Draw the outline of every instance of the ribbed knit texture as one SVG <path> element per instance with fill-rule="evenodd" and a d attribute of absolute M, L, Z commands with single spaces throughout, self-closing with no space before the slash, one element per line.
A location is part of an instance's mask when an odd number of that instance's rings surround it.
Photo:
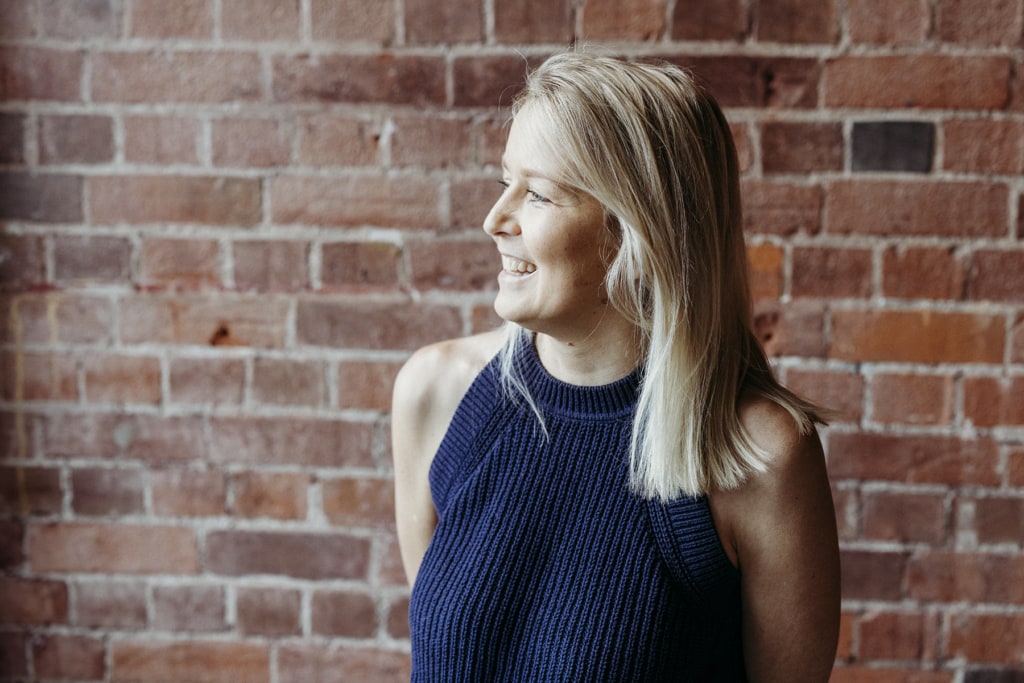
<path fill-rule="evenodd" d="M 440 521 L 419 570 L 410 605 L 413 681 L 431 682 L 743 681 L 738 577 L 720 545 L 705 498 L 688 498 L 664 504 L 639 499 L 628 488 L 628 447 L 639 382 L 638 373 L 601 387 L 579 387 L 559 382 L 544 370 L 531 344 L 526 344 L 516 360 L 545 417 L 550 437 L 545 438 L 528 406 L 501 393 L 496 360 L 491 362 L 476 379 L 459 406 L 430 470 L 430 486 Z"/>

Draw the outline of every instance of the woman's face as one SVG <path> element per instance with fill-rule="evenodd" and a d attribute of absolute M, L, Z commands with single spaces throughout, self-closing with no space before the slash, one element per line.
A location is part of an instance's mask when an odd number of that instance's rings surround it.
<path fill-rule="evenodd" d="M 503 160 L 503 192 L 484 222 L 484 230 L 493 238 L 502 257 L 502 269 L 498 276 L 499 290 L 494 306 L 499 316 L 529 329 L 569 342 L 584 338 L 595 329 L 607 304 L 604 281 L 611 250 L 611 236 L 605 226 L 605 211 L 594 197 L 572 190 L 558 181 L 563 175 L 559 162 L 534 132 L 533 127 L 544 122 L 526 106 L 518 113 L 511 126 Z"/>

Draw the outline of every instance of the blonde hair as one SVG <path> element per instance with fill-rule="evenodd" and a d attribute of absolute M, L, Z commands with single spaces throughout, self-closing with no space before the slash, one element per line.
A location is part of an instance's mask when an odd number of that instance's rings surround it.
<path fill-rule="evenodd" d="M 739 421 L 738 400 L 746 390 L 782 405 L 806 434 L 820 418 L 815 407 L 778 384 L 764 353 L 751 330 L 752 309 L 742 225 L 737 157 L 728 125 L 716 101 L 683 70 L 674 66 L 635 63 L 574 52 L 553 56 L 531 73 L 513 108 L 514 116 L 529 108 L 532 131 L 564 165 L 562 182 L 596 198 L 604 207 L 618 246 L 605 281 L 610 304 L 636 324 L 645 358 L 630 450 L 630 484 L 645 498 L 669 499 L 739 486 L 751 472 L 765 469 L 768 454 L 754 443 Z M 524 397 L 543 424 L 543 417 L 516 373 L 512 359 L 525 334 L 512 325 L 502 352 L 502 375 L 507 389 Z"/>

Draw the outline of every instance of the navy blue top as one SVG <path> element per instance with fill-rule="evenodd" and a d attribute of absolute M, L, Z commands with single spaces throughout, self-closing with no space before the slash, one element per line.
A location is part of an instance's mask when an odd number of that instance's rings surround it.
<path fill-rule="evenodd" d="M 479 374 L 459 405 L 428 475 L 439 521 L 412 590 L 410 613 L 413 681 L 544 682 L 744 681 L 740 627 L 739 576 L 725 554 L 714 527 L 706 497 L 684 498 L 666 504 L 640 499 L 628 487 L 628 448 L 640 377 L 639 371 L 604 387 L 581 387 L 560 382 L 545 371 L 531 344 L 525 344 L 516 361 L 546 420 L 549 436 L 545 438 L 534 415 L 522 401 L 502 394 L 496 358 Z"/>

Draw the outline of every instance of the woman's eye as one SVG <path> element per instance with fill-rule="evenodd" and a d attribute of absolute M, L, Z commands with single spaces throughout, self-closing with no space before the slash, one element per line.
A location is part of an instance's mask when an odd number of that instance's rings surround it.
<path fill-rule="evenodd" d="M 547 203 L 549 200 L 545 197 L 532 190 L 527 190 L 527 194 L 530 200 L 534 202 L 541 203 Z"/>

